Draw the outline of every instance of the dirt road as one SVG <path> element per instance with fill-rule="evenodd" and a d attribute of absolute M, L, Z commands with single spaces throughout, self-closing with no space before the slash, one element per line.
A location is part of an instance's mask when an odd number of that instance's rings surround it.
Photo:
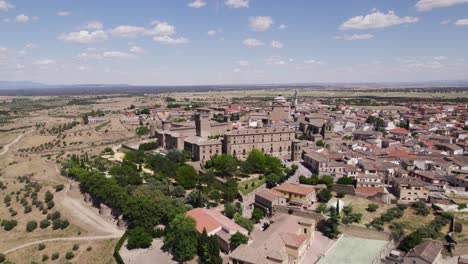
<path fill-rule="evenodd" d="M 13 141 L 6 145 L 4 145 L 2 151 L 0 152 L 0 156 L 4 155 L 5 154 L 9 151 L 10 146 L 11 146 L 19 142 L 23 136 L 34 131 L 34 129 L 32 129 L 22 134 L 18 135 L 18 137 L 13 140 Z"/>

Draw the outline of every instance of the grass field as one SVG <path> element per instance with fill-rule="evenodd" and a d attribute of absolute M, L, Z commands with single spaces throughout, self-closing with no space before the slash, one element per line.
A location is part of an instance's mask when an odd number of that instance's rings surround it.
<path fill-rule="evenodd" d="M 265 184 L 266 180 L 265 176 L 261 179 L 258 178 L 260 177 L 256 177 L 240 182 L 239 184 L 239 188 L 240 192 L 244 195 L 246 195 L 252 192 L 264 184 Z M 248 186 L 247 187 L 247 188 L 244 187 Z"/>

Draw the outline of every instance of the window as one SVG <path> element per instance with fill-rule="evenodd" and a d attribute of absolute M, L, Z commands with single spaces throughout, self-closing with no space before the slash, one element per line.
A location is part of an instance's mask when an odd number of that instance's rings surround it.
<path fill-rule="evenodd" d="M 307 234 L 307 228 L 304 228 L 304 234 Z"/>

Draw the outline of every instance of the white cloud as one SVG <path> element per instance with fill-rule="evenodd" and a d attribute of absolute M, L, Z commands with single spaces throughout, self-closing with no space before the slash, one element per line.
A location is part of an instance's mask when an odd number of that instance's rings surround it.
<path fill-rule="evenodd" d="M 103 28 L 103 24 L 101 22 L 97 21 L 91 21 L 87 22 L 80 27 L 80 29 L 93 30 L 101 30 Z"/>
<path fill-rule="evenodd" d="M 54 61 L 56 60 L 48 59 L 43 59 L 41 60 L 37 60 L 32 63 L 35 65 L 49 65 L 57 63 Z"/>
<path fill-rule="evenodd" d="M 175 38 L 173 38 L 167 35 L 162 35 L 164 36 L 155 36 L 153 39 L 153 41 L 160 43 L 172 45 L 179 44 L 183 44 L 188 43 L 191 41 L 187 38 L 183 37 Z"/>
<path fill-rule="evenodd" d="M 0 1 L 0 11 L 8 11 L 9 9 L 13 9 L 14 7 L 14 5 L 13 5 L 8 2 L 4 1 Z"/>
<path fill-rule="evenodd" d="M 87 60 L 93 59 L 98 60 L 102 59 L 102 55 L 100 54 L 94 53 L 90 53 L 85 52 L 81 53 L 76 56 L 78 59 Z"/>
<path fill-rule="evenodd" d="M 459 4 L 468 3 L 468 0 L 420 0 L 416 3 L 415 7 L 416 7 L 418 11 L 429 11 L 435 8 L 449 7 L 452 6 Z"/>
<path fill-rule="evenodd" d="M 246 67 L 250 66 L 250 62 L 246 60 L 240 60 L 236 62 L 238 63 L 237 64 L 241 67 Z"/>
<path fill-rule="evenodd" d="M 346 34 L 341 36 L 337 36 L 333 37 L 336 39 L 347 40 L 353 41 L 351 40 L 363 40 L 370 39 L 374 37 L 374 35 L 370 34 L 356 34 L 348 35 Z"/>
<path fill-rule="evenodd" d="M 468 18 L 464 18 L 466 19 L 460 19 L 456 21 L 455 22 L 454 24 L 458 26 L 468 26 Z"/>
<path fill-rule="evenodd" d="M 205 2 L 202 0 L 194 0 L 194 1 L 189 3 L 188 6 L 194 8 L 200 8 L 206 6 L 206 2 Z"/>
<path fill-rule="evenodd" d="M 283 65 L 287 64 L 287 61 L 280 56 L 271 56 L 266 60 L 266 64 L 269 65 Z M 291 60 L 288 61 L 292 61 L 292 58 Z"/>
<path fill-rule="evenodd" d="M 277 28 L 281 30 L 288 28 L 287 27 L 287 25 L 283 24 L 282 24 Z"/>
<path fill-rule="evenodd" d="M 72 13 L 68 11 L 60 11 L 56 14 L 59 16 L 63 17 L 70 16 Z"/>
<path fill-rule="evenodd" d="M 143 54 L 146 53 L 146 50 L 141 47 L 137 46 L 133 46 L 130 48 L 130 52 L 139 54 Z"/>
<path fill-rule="evenodd" d="M 210 30 L 206 33 L 210 36 L 212 36 L 217 34 L 217 31 L 215 30 Z"/>
<path fill-rule="evenodd" d="M 409 23 L 414 23 L 420 20 L 416 17 L 409 16 L 401 17 L 397 16 L 394 11 L 390 11 L 386 14 L 379 11 L 374 11 L 373 13 L 362 16 L 356 16 L 343 23 L 339 28 L 343 30 L 352 29 L 364 29 L 383 28 L 391 26 Z"/>
<path fill-rule="evenodd" d="M 443 61 L 449 59 L 445 56 L 436 56 L 432 59 L 439 61 Z"/>
<path fill-rule="evenodd" d="M 21 14 L 17 16 L 16 15 L 15 22 L 20 23 L 26 23 L 30 20 L 29 16 L 28 16 L 24 14 Z"/>
<path fill-rule="evenodd" d="M 315 59 L 309 59 L 305 61 L 304 60 L 304 64 L 309 65 L 319 65 L 324 64 L 320 61 Z"/>
<path fill-rule="evenodd" d="M 37 46 L 33 43 L 29 43 L 25 45 L 24 48 L 25 49 L 32 49 L 36 47 Z"/>
<path fill-rule="evenodd" d="M 249 0 L 225 0 L 225 5 L 231 8 L 248 8 L 249 6 Z"/>
<path fill-rule="evenodd" d="M 246 46 L 249 47 L 257 47 L 266 45 L 261 41 L 253 38 L 246 38 L 248 39 L 244 39 L 242 43 Z"/>
<path fill-rule="evenodd" d="M 451 20 L 447 19 L 448 20 L 444 20 L 439 23 L 442 25 L 446 25 L 451 23 Z"/>
<path fill-rule="evenodd" d="M 105 51 L 102 56 L 105 58 L 116 58 L 118 59 L 125 58 L 123 59 L 132 58 L 134 57 L 134 55 L 129 53 L 118 51 Z"/>
<path fill-rule="evenodd" d="M 0 53 L 5 53 L 8 49 L 4 47 L 0 46 Z"/>
<path fill-rule="evenodd" d="M 284 47 L 284 44 L 278 41 L 274 40 L 273 40 L 270 45 L 272 46 L 270 47 L 277 48 L 279 49 Z"/>
<path fill-rule="evenodd" d="M 90 31 L 82 30 L 83 31 L 75 32 L 70 32 L 70 33 L 59 36 L 59 39 L 68 42 L 83 44 L 88 44 L 98 42 L 100 42 L 108 39 L 108 37 L 107 33 L 101 30 L 94 31 Z"/>
<path fill-rule="evenodd" d="M 273 19 L 271 17 L 267 16 L 256 16 L 258 17 L 253 17 L 249 18 L 249 26 L 251 29 L 251 30 L 259 32 L 268 30 L 274 23 Z"/>
<path fill-rule="evenodd" d="M 126 25 L 122 25 L 110 30 L 109 31 L 109 32 L 112 36 L 122 38 L 134 38 L 149 34 L 148 30 L 142 27 Z"/>
<path fill-rule="evenodd" d="M 154 33 L 158 35 L 166 35 L 166 36 L 175 34 L 176 32 L 176 30 L 174 26 L 166 22 L 156 21 L 154 21 L 150 24 L 154 25 Z"/>

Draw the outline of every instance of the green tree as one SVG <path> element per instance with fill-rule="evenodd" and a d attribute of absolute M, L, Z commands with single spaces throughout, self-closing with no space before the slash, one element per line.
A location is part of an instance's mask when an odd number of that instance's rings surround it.
<path fill-rule="evenodd" d="M 345 177 L 347 176 L 343 177 L 342 177 L 338 179 L 336 183 L 338 184 L 345 185 L 354 185 L 354 179 L 349 177 Z"/>
<path fill-rule="evenodd" d="M 186 189 L 191 189 L 195 187 L 198 181 L 199 176 L 198 175 L 197 171 L 191 166 L 187 165 L 184 165 L 177 168 L 176 172 L 176 176 L 175 178 L 178 184 L 179 184 Z"/>
<path fill-rule="evenodd" d="M 257 208 L 254 208 L 254 209 L 251 216 L 251 220 L 255 223 L 259 223 L 260 220 L 264 217 L 264 213 L 261 209 Z"/>
<path fill-rule="evenodd" d="M 0 263 L 1 263 L 5 262 L 6 258 L 6 256 L 4 254 L 0 253 Z"/>
<path fill-rule="evenodd" d="M 215 236 L 208 236 L 205 229 L 204 229 L 202 233 L 199 237 L 198 244 L 198 254 L 200 258 L 200 262 L 202 263 L 211 264 L 221 264 L 222 260 L 220 256 L 220 248 L 217 240 Z"/>
<path fill-rule="evenodd" d="M 231 236 L 230 241 L 230 245 L 232 251 L 242 244 L 247 244 L 249 240 L 249 238 L 241 233 L 240 232 L 236 232 L 235 234 Z"/>
<path fill-rule="evenodd" d="M 142 227 L 137 227 L 137 228 L 129 230 L 128 233 L 128 240 L 127 247 L 128 249 L 141 248 L 147 248 L 151 246 L 153 240 L 151 234 L 148 232 Z"/>
<path fill-rule="evenodd" d="M 266 166 L 265 161 L 266 163 L 266 157 L 264 153 L 256 149 L 254 149 L 250 151 L 246 160 L 244 163 L 244 168 L 246 172 L 251 173 L 264 173 L 265 171 Z"/>
<path fill-rule="evenodd" d="M 216 155 L 212 160 L 212 165 L 214 168 L 217 174 L 223 177 L 229 177 L 233 176 L 237 173 L 239 164 L 239 162 L 234 156 L 227 154 L 224 154 L 220 155 Z"/>
<path fill-rule="evenodd" d="M 322 203 L 326 203 L 332 198 L 332 194 L 330 189 L 326 188 L 325 188 L 321 190 L 317 193 L 317 198 L 318 202 Z"/>
<path fill-rule="evenodd" d="M 416 246 L 422 243 L 423 239 L 423 237 L 417 232 L 412 232 L 412 233 L 404 238 L 400 244 L 398 248 L 403 251 L 407 252 Z"/>
<path fill-rule="evenodd" d="M 198 208 L 203 207 L 208 203 L 208 199 L 207 197 L 202 191 L 198 190 L 192 190 L 194 191 L 190 192 L 186 199 L 186 203 L 190 204 L 194 208 Z"/>
<path fill-rule="evenodd" d="M 254 222 L 249 219 L 248 219 L 244 217 L 239 214 L 236 214 L 234 217 L 234 219 L 236 223 L 250 232 L 253 230 L 254 226 Z"/>
<path fill-rule="evenodd" d="M 238 194 L 238 184 L 236 180 L 231 178 L 229 179 L 228 179 L 224 185 L 224 198 L 226 202 L 230 202 L 234 201 Z"/>
<path fill-rule="evenodd" d="M 197 254 L 198 250 L 198 233 L 195 228 L 196 224 L 194 219 L 183 214 L 178 215 L 171 221 L 166 229 L 166 235 L 164 239 L 165 245 L 170 249 L 172 253 L 178 261 L 186 261 L 190 260 Z"/>
<path fill-rule="evenodd" d="M 28 221 L 26 227 L 27 232 L 31 232 L 35 230 L 37 227 L 37 222 L 33 220 L 32 221 Z"/>
<path fill-rule="evenodd" d="M 326 236 L 332 239 L 337 237 L 340 233 L 339 229 L 338 229 L 340 221 L 340 218 L 336 208 L 332 206 L 329 210 L 329 217 L 326 221 L 324 226 L 323 227 L 322 233 Z"/>

